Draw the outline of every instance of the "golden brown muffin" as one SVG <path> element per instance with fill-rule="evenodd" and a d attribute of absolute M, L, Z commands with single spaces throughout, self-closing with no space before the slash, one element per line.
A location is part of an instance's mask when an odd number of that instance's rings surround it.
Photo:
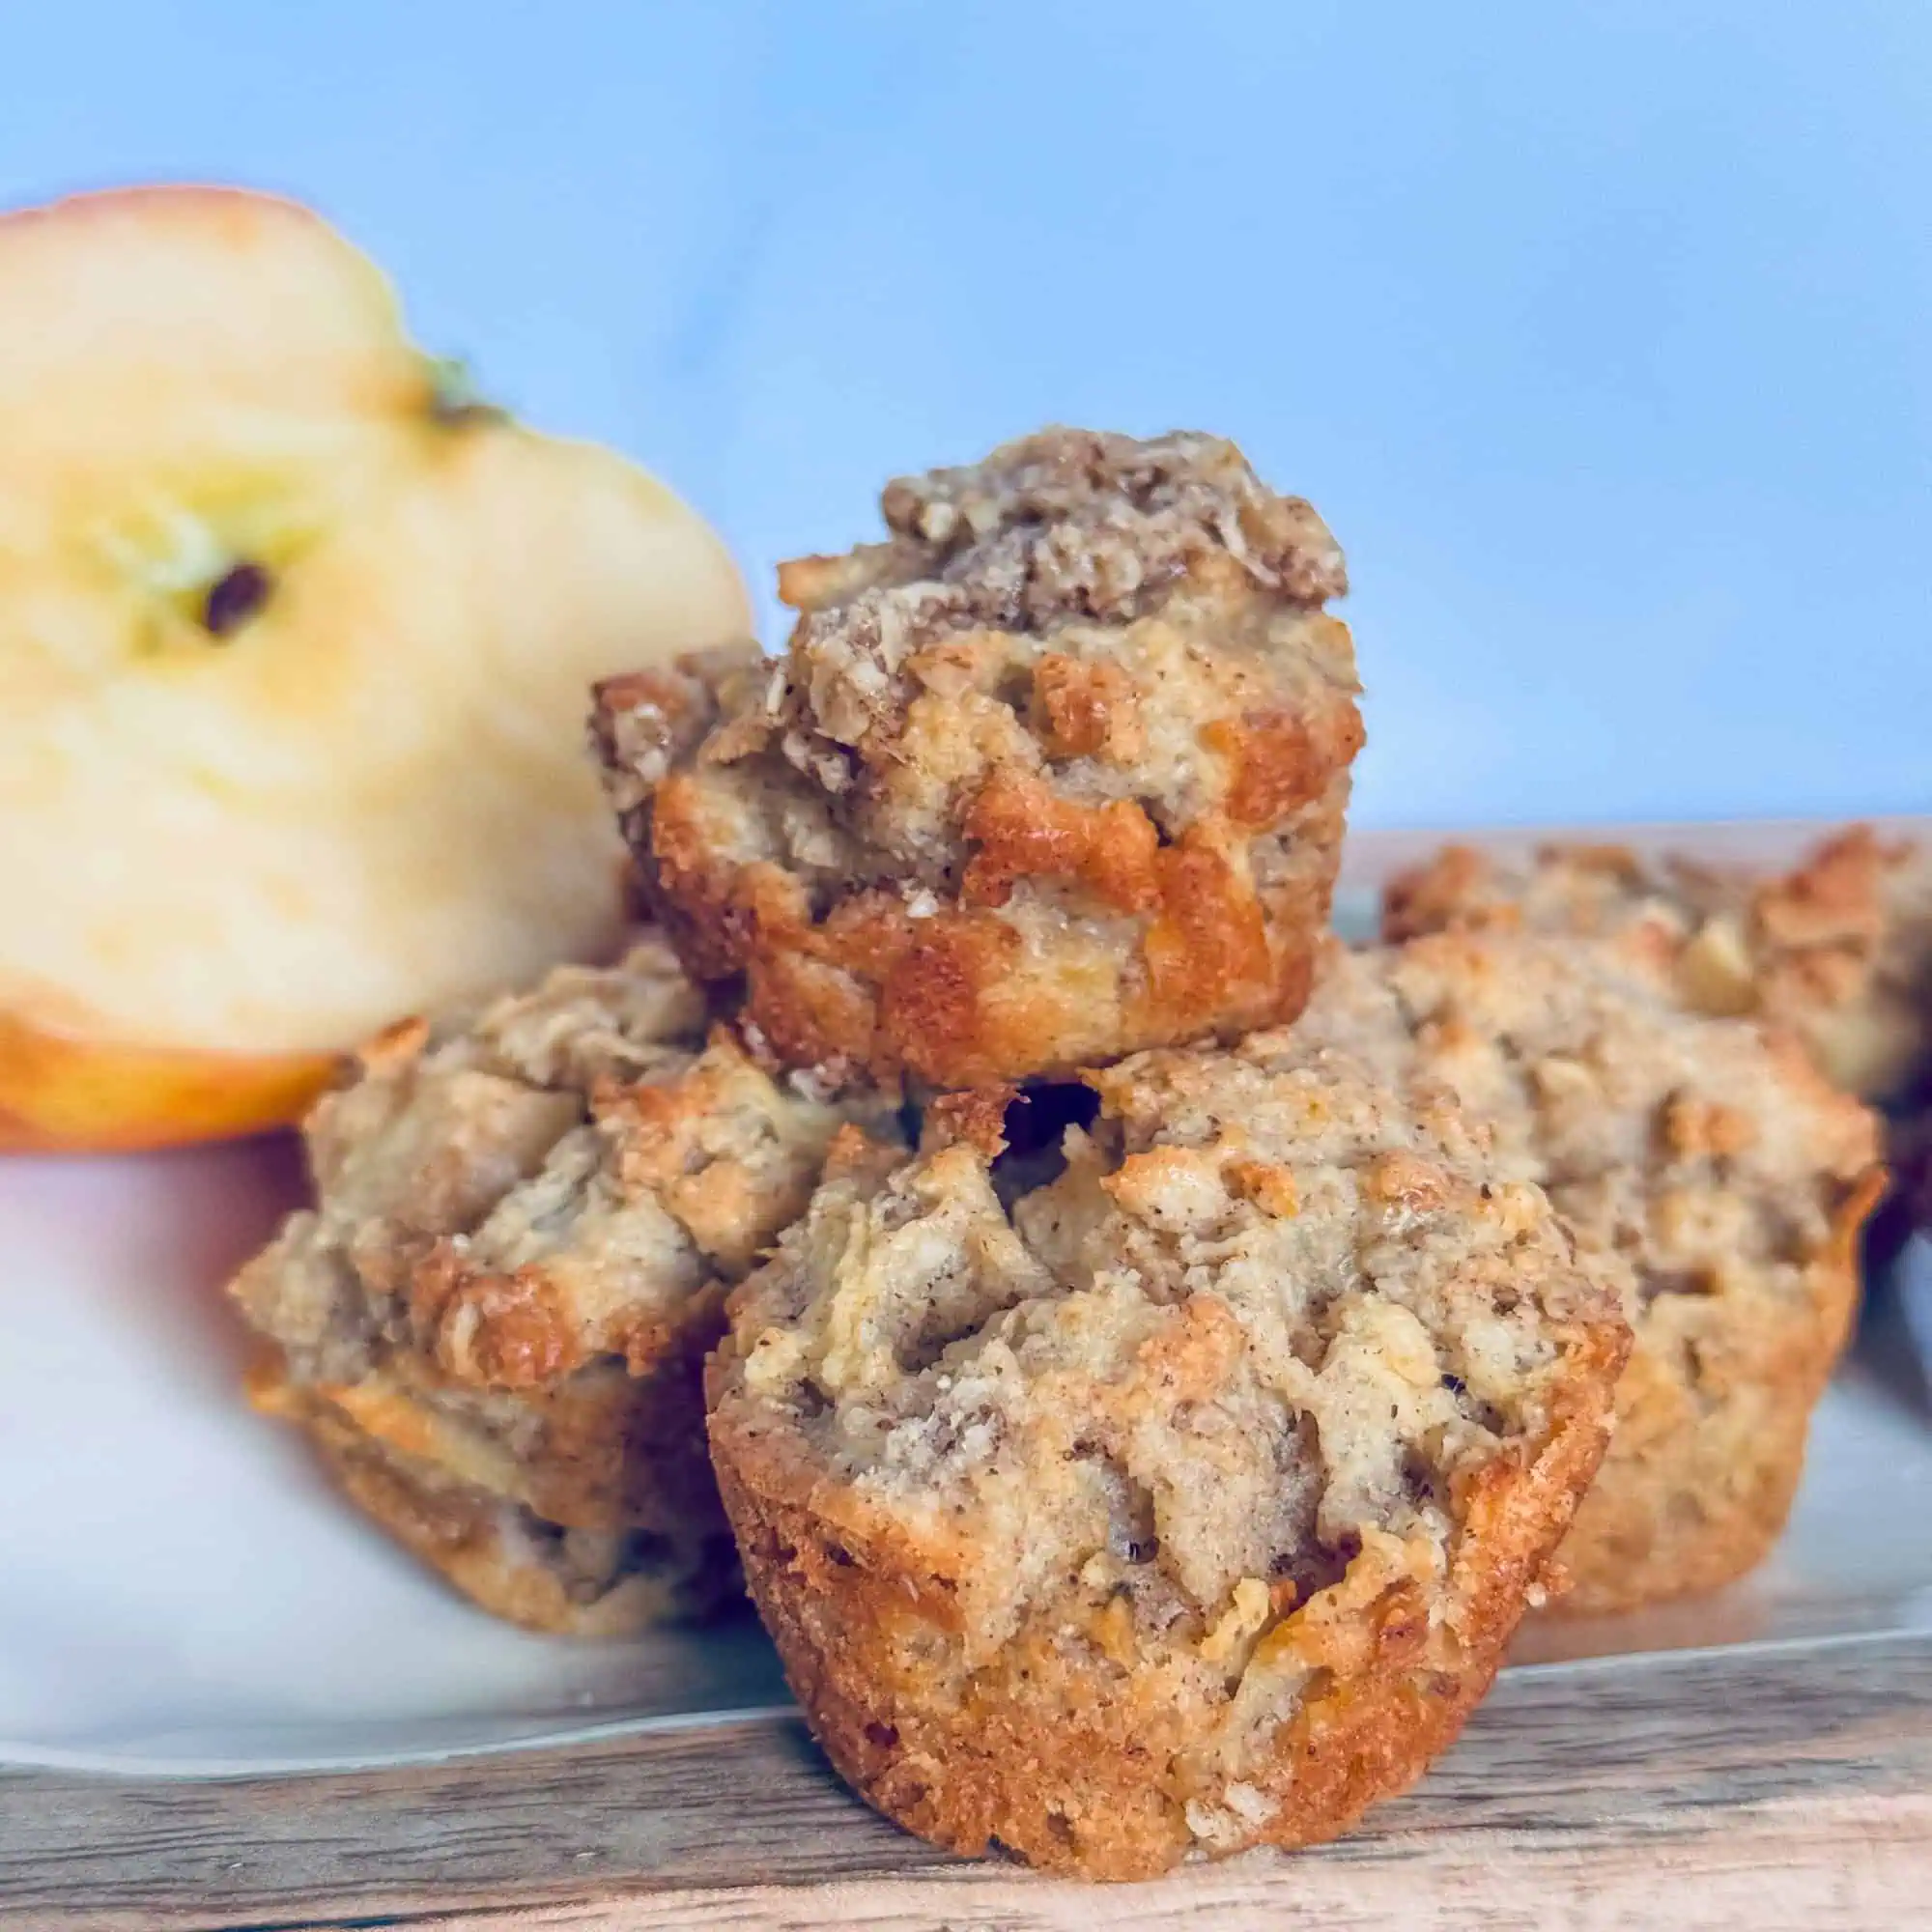
<path fill-rule="evenodd" d="M 1759 1015 L 1799 1033 L 1835 1084 L 1871 1098 L 1896 1096 L 1923 1070 L 1932 1041 L 1932 861 L 1909 841 L 1883 841 L 1869 826 L 1851 826 L 1821 842 L 1790 872 L 1772 876 L 1670 858 L 1648 867 L 1624 847 L 1548 845 L 1528 864 L 1511 864 L 1469 846 L 1448 845 L 1428 863 L 1391 881 L 1384 897 L 1383 937 L 1392 941 L 1453 928 L 1542 930 L 1613 941 L 1669 980 L 1685 1002 L 1700 1012 Z"/>
<path fill-rule="evenodd" d="M 1492 929 L 1436 933 L 1397 948 L 1332 955 L 1301 1026 L 1306 1045 L 1332 1044 L 1373 1061 L 1386 1076 L 1444 1080 L 1494 1135 L 1498 1159 L 1513 1176 L 1541 1182 L 1587 1252 L 1622 1273 L 1635 1342 L 1617 1395 L 1617 1435 L 1558 1558 L 1574 1584 L 1559 1605 L 1569 1612 L 1611 1611 L 1720 1585 L 1754 1566 L 1781 1531 L 1801 1471 L 1810 1414 L 1845 1342 L 1857 1299 L 1856 1236 L 1880 1188 L 1878 1122 L 1862 1105 L 1829 1086 L 1792 1036 L 1687 1010 L 1656 978 L 1629 971 L 1620 952 L 1560 935 Z"/>
<path fill-rule="evenodd" d="M 995 1840 L 1040 1866 L 1098 1879 L 1146 1876 L 1192 1855 L 1321 1840 L 1418 1775 L 1478 1700 L 1602 1451 L 1628 1336 L 1614 1290 L 1590 1276 L 1538 1187 L 1510 1182 L 1443 1089 L 1399 1094 L 1339 1053 L 1310 1058 L 1282 1031 L 1223 1050 L 1159 1050 L 1090 1077 L 1103 1107 L 1092 1133 L 1067 1129 L 1065 1172 L 1003 1208 L 991 1166 L 1003 1095 L 953 1095 L 929 1117 L 927 1148 L 908 1164 L 850 1134 L 776 1258 L 733 1293 L 731 1329 L 708 1371 L 714 1458 L 752 1589 L 812 1725 L 835 1764 L 878 1809 L 941 1845 L 975 1853 Z"/>
<path fill-rule="evenodd" d="M 370 1044 L 355 1081 L 318 1104 L 304 1130 L 317 1197 L 232 1284 L 233 1297 L 271 1351 L 254 1380 L 258 1402 L 307 1430 L 355 1499 L 487 1609 L 540 1628 L 604 1634 L 711 1607 L 735 1592 L 735 1569 L 703 1442 L 701 1364 L 723 1325 L 724 1293 L 805 1206 L 834 1130 L 856 1113 L 888 1133 L 876 1101 L 857 1111 L 775 1082 L 723 1027 L 708 1033 L 704 1004 L 660 938 L 645 936 L 614 969 L 561 968 L 529 992 L 433 1026 L 412 1021 Z"/>
<path fill-rule="evenodd" d="M 1351 642 L 1322 604 L 1347 588 L 1341 554 L 1311 506 L 1266 491 L 1232 443 L 1181 433 L 1151 440 L 1056 429 L 1003 447 L 980 465 L 894 482 L 881 498 L 890 541 L 783 566 L 780 594 L 802 613 L 781 661 L 746 649 L 603 685 L 595 728 L 618 808 L 659 912 L 692 971 L 706 980 L 745 980 L 747 1033 L 782 1064 L 917 1075 L 946 1089 L 1095 1065 L 1147 1045 L 1236 1033 L 1293 1016 L 1307 997 L 1312 947 L 1325 924 L 1352 758 L 1362 740 Z"/>

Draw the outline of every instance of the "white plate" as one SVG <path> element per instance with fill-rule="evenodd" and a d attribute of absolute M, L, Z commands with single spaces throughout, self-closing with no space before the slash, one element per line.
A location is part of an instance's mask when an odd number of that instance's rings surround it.
<path fill-rule="evenodd" d="M 526 1635 L 471 1609 L 364 1524 L 321 1482 L 293 1434 L 251 1414 L 237 1392 L 243 1340 L 219 1296 L 220 1284 L 300 1191 L 289 1148 L 260 1143 L 191 1153 L 90 1161 L 0 1161 L 0 1761 L 128 1772 L 214 1774 L 422 1760 L 606 1732 L 725 1722 L 785 1704 L 776 1661 L 749 1617 L 724 1630 L 600 1645 Z M 1869 1637 L 1932 1624 L 1932 1425 L 1855 1365 L 1827 1397 L 1792 1526 L 1772 1562 L 1745 1584 L 1715 1599 L 1624 1619 L 1543 1625 L 1519 1642 L 1519 1667 L 1574 1667 L 1610 1653 Z M 1415 844 L 1371 834 L 1350 850 L 1356 884 Z M 1792 843 L 1789 832 L 1724 832 L 1723 844 L 1773 856 Z"/>

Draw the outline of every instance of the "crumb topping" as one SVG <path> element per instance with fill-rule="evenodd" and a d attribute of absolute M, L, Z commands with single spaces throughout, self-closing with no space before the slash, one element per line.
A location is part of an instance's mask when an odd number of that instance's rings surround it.
<path fill-rule="evenodd" d="M 742 1288 L 733 1306 L 747 1402 L 782 1411 L 814 1463 L 869 1508 L 946 1544 L 956 1528 L 975 1552 L 957 1575 L 971 1658 L 985 1659 L 1035 1610 L 1069 1592 L 1096 1614 L 1117 1598 L 1127 1620 L 1118 1635 L 1159 1651 L 1176 1642 L 1237 1673 L 1265 1630 L 1337 1580 L 1372 1544 L 1433 1587 L 1445 1589 L 1472 1486 L 1498 1458 L 1532 1455 L 1575 1393 L 1576 1358 L 1595 1342 L 1621 1357 L 1616 1296 L 1581 1271 L 1538 1187 L 1505 1179 L 1446 1094 L 1397 1096 L 1342 1055 L 1304 1056 L 1290 1034 L 1273 1034 L 1219 1054 L 1148 1053 L 1094 1077 L 1102 1112 L 1091 1129 L 1066 1128 L 1065 1172 L 1003 1207 L 985 1130 L 997 1108 L 965 1109 L 911 1165 L 829 1180 L 772 1264 Z"/>
<path fill-rule="evenodd" d="M 238 1277 L 231 1291 L 249 1321 L 277 1347 L 293 1382 L 322 1392 L 367 1434 L 546 1517 L 587 1529 L 624 1527 L 643 1516 L 675 1530 L 717 1527 L 717 1506 L 703 1456 L 698 1365 L 722 1324 L 722 1295 L 806 1204 L 835 1132 L 852 1115 L 878 1116 L 774 1079 L 727 1030 L 710 1028 L 706 1005 L 661 938 L 649 935 L 614 968 L 560 967 L 534 989 L 436 1021 L 395 1027 L 365 1049 L 359 1077 L 319 1104 L 305 1129 L 317 1198 Z"/>
<path fill-rule="evenodd" d="M 1621 846 L 1546 845 L 1526 864 L 1512 863 L 1471 847 L 1452 845 L 1391 883 L 1384 896 L 1383 934 L 1391 942 L 1454 929 L 1564 934 L 1612 943 L 1629 966 L 1663 980 L 1686 1007 L 1712 1015 L 1754 1014 L 1795 1030 L 1837 1085 L 1867 1096 L 1895 1097 L 1923 1070 L 1932 1035 L 1932 864 L 1908 841 L 1886 840 L 1869 826 L 1852 826 L 1821 841 L 1787 873 L 1770 875 L 1670 858 L 1648 865 Z"/>
<path fill-rule="evenodd" d="M 1267 492 L 1231 443 L 1186 434 L 1150 441 L 1060 429 L 1007 446 L 981 464 L 895 482 L 884 495 L 889 541 L 783 567 L 781 593 L 802 612 L 781 661 L 740 655 L 605 685 L 594 733 L 655 905 L 687 960 L 707 980 L 746 975 L 748 1016 L 781 1063 L 915 1072 L 944 1087 L 1065 1070 L 1145 1046 L 1269 1024 L 1291 1015 L 1306 992 L 1308 951 L 1326 918 L 1351 761 L 1362 741 L 1351 640 L 1321 603 L 1347 586 L 1339 551 L 1308 504 Z"/>

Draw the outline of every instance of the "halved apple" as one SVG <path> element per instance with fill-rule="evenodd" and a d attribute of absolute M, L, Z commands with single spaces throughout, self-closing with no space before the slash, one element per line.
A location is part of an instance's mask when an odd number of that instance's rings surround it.
<path fill-rule="evenodd" d="M 595 956 L 615 942 L 623 913 L 620 849 L 582 746 L 588 685 L 602 674 L 744 635 L 750 616 L 739 576 L 711 529 L 660 485 L 607 450 L 539 438 L 475 402 L 406 336 L 389 287 L 370 263 L 307 210 L 241 190 L 157 187 L 86 196 L 0 219 L 0 1144 L 84 1147 L 154 1144 L 246 1130 L 298 1113 L 339 1051 L 396 1016 L 533 976 L 562 956 Z"/>

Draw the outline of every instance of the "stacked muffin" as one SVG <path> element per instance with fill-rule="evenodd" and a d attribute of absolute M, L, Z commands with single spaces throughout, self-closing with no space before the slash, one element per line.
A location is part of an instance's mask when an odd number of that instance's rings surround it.
<path fill-rule="evenodd" d="M 1039 1864 L 1096 1877 L 1147 1874 L 1191 1855 L 1319 1840 L 1418 1775 L 1485 1690 L 1519 1618 L 1570 1574 L 1591 1606 L 1708 1585 L 1754 1560 L 1783 1519 L 1811 1405 L 1842 1340 L 1853 1295 L 1852 1237 L 1875 1183 L 1872 1119 L 1755 1021 L 1694 1010 L 1634 887 L 1597 922 L 1525 916 L 1495 882 L 1415 881 L 1391 902 L 1404 942 L 1351 956 L 1324 938 L 1359 723 L 1340 551 L 1308 504 L 1268 492 L 1230 443 L 1052 431 L 885 491 L 886 541 L 781 572 L 799 619 L 782 658 L 728 651 L 603 686 L 594 735 L 658 929 L 624 964 L 382 1043 L 309 1125 L 319 1201 L 237 1285 L 273 1352 L 264 1398 L 311 1431 L 360 1501 L 487 1605 L 550 1628 L 614 1630 L 716 1600 L 737 1556 L 808 1716 L 840 1772 L 888 1815 L 958 1850 L 1001 1842 Z"/>

